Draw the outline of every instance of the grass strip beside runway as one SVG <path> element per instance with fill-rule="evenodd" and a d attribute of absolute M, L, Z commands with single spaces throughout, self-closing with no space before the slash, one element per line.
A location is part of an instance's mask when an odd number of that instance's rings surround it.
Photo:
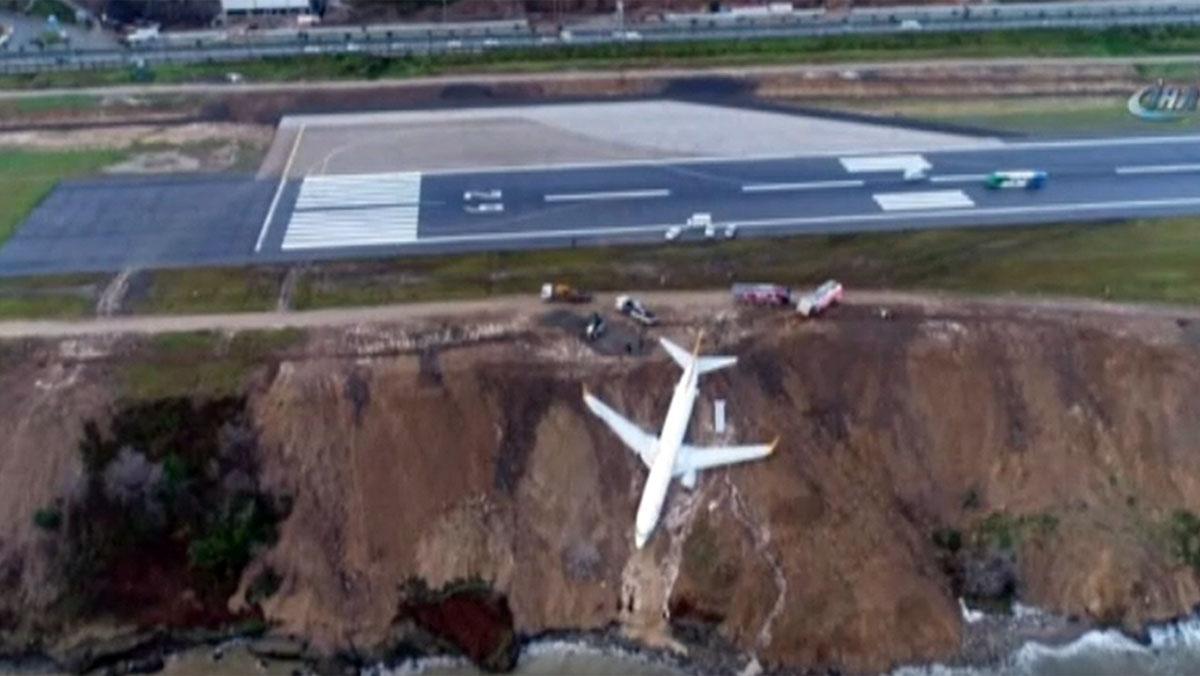
<path fill-rule="evenodd" d="M 138 272 L 122 307 L 126 313 L 151 315 L 257 311 L 274 309 L 287 279 L 289 308 L 295 310 L 473 299 L 524 294 L 533 297 L 545 281 L 563 281 L 595 291 L 718 289 L 736 281 L 763 281 L 807 288 L 832 276 L 852 287 L 955 291 L 971 293 L 1070 296 L 1109 300 L 1200 304 L 1200 218 L 1171 218 L 1093 225 L 1073 224 L 1030 227 L 923 231 L 917 232 L 745 239 L 712 245 L 696 241 L 673 244 L 414 257 L 304 264 L 290 273 L 283 266 L 147 271 Z M 100 275 L 0 280 L 0 318 L 46 318 L 89 315 L 108 278 Z"/>
<path fill-rule="evenodd" d="M 1050 294 L 1121 300 L 1200 303 L 1200 219 L 1185 218 L 1098 225 L 1052 225 L 1035 227 L 924 231 L 920 232 L 746 239 L 714 245 L 697 242 L 665 245 L 480 254 L 317 265 L 303 273 L 296 283 L 292 306 L 297 309 L 472 298 L 536 292 L 544 281 L 564 281 L 595 291 L 719 288 L 733 281 L 762 281 L 805 287 L 833 277 L 857 287 L 945 290 L 978 293 Z"/>
<path fill-rule="evenodd" d="M 124 153 L 110 150 L 32 151 L 0 148 L 0 246 L 4 243 L 32 210 L 61 179 L 91 173 L 122 158 Z"/>

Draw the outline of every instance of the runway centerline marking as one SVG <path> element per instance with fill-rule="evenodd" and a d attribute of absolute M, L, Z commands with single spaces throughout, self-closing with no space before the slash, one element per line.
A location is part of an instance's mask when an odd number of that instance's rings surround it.
<path fill-rule="evenodd" d="M 741 189 L 744 193 L 781 192 L 841 188 L 862 187 L 866 183 L 861 180 L 828 180 L 822 181 L 787 183 L 768 183 L 743 185 Z"/>
<path fill-rule="evenodd" d="M 282 175 L 268 212 L 265 218 L 255 245 L 254 252 L 257 253 L 261 251 L 268 231 L 287 183 L 289 174 L 300 146 L 300 142 L 305 132 L 306 126 L 301 125 Z"/>
<path fill-rule="evenodd" d="M 656 198 L 669 196 L 671 192 L 667 189 L 645 189 L 643 190 L 609 191 L 581 193 L 548 194 L 544 196 L 545 202 L 551 203 L 556 202 L 589 201 Z"/>
<path fill-rule="evenodd" d="M 955 175 L 949 175 L 931 176 L 928 180 L 932 183 L 971 183 L 982 182 L 986 180 L 988 176 L 987 174 L 959 174 Z"/>
<path fill-rule="evenodd" d="M 916 211 L 932 209 L 957 209 L 975 207 L 975 202 L 961 190 L 945 190 L 941 191 L 879 193 L 872 195 L 875 201 L 883 211 Z"/>
<path fill-rule="evenodd" d="M 1146 165 L 1117 167 L 1115 171 L 1119 175 L 1169 174 L 1174 173 L 1200 172 L 1200 164 L 1176 164 L 1172 165 Z"/>

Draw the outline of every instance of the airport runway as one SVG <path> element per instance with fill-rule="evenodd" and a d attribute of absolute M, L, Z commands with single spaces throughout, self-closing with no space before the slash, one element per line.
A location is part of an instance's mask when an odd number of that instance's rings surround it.
<path fill-rule="evenodd" d="M 1200 213 L 1200 136 L 1032 142 L 973 150 L 703 161 L 636 162 L 597 166 L 499 169 L 478 171 L 319 176 L 273 182 L 247 178 L 110 179 L 63 183 L 36 211 L 0 253 L 0 270 L 7 276 L 145 267 L 259 263 L 455 252 L 663 241 L 666 230 L 696 213 L 710 213 L 719 229 L 736 224 L 739 237 L 804 233 L 832 233 L 1105 220 Z M 1046 186 L 1039 190 L 985 188 L 987 172 L 1036 168 L 1050 173 Z M 904 181 L 902 165 L 927 166 L 927 179 Z M 686 231 L 676 246 L 686 246 L 704 234 Z"/>

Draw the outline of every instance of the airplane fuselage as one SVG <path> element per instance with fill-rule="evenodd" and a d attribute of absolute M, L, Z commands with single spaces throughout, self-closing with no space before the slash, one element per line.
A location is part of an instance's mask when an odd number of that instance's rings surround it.
<path fill-rule="evenodd" d="M 698 371 L 694 364 L 687 367 L 676 386 L 658 441 L 658 446 L 637 511 L 635 529 L 635 544 L 640 549 L 649 538 L 657 524 L 666 498 L 677 459 L 689 426 L 698 392 Z"/>

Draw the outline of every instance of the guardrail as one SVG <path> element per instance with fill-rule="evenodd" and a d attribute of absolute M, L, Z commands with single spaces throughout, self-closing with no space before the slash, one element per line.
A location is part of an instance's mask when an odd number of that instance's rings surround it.
<path fill-rule="evenodd" d="M 808 37 L 905 32 L 915 30 L 946 31 L 975 31 L 1034 28 L 1051 29 L 1162 25 L 1200 25 L 1200 0 L 1133 0 L 1129 2 L 1072 2 L 1045 4 L 1028 3 L 981 7 L 903 7 L 862 9 L 837 16 L 810 10 L 789 13 L 668 15 L 663 21 L 631 24 L 622 28 L 574 28 L 556 35 L 539 35 L 525 22 L 486 22 L 471 24 L 370 26 L 350 29 L 333 27 L 310 28 L 296 33 L 290 39 L 277 32 L 260 31 L 249 39 L 210 43 L 194 39 L 180 43 L 174 36 L 162 44 L 107 50 L 50 49 L 36 52 L 0 52 L 0 75 L 54 71 L 91 70 L 171 64 L 209 63 L 328 54 L 365 54 L 391 56 L 481 52 L 494 49 L 610 44 L 629 42 L 672 42 L 732 38 Z"/>

